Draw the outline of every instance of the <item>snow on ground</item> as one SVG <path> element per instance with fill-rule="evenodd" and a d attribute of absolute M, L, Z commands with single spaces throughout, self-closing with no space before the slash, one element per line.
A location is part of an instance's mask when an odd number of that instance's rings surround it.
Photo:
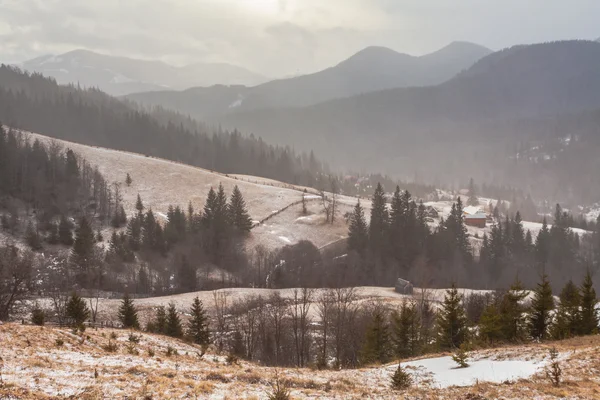
<path fill-rule="evenodd" d="M 532 344 L 469 352 L 471 366 L 465 369 L 454 369 L 445 353 L 402 362 L 416 383 L 404 392 L 393 391 L 390 384 L 397 361 L 386 365 L 344 370 L 319 370 L 308 368 L 272 368 L 245 361 L 228 365 L 224 355 L 211 348 L 202 357 L 198 346 L 163 336 L 136 332 L 136 341 L 129 341 L 129 331 L 112 329 L 88 329 L 81 337 L 64 328 L 38 327 L 17 324 L 0 325 L 0 354 L 4 362 L 0 398 L 35 399 L 191 398 L 202 399 L 267 399 L 277 376 L 289 385 L 292 399 L 427 399 L 438 400 L 461 399 L 598 399 L 600 380 L 597 372 L 600 368 L 600 336 L 594 336 L 547 344 Z M 553 387 L 543 369 L 551 346 L 558 347 L 563 378 L 560 388 Z M 106 346 L 111 342 L 117 347 L 109 351 Z"/>
<path fill-rule="evenodd" d="M 472 361 L 468 360 L 469 368 L 457 368 L 457 365 L 449 355 L 444 357 L 432 358 L 401 363 L 402 366 L 406 368 L 421 381 L 427 382 L 431 387 L 442 388 L 446 388 L 452 386 L 470 386 L 480 382 L 492 382 L 499 383 L 527 378 L 543 369 L 546 364 L 540 360 L 497 360 L 485 359 Z"/>

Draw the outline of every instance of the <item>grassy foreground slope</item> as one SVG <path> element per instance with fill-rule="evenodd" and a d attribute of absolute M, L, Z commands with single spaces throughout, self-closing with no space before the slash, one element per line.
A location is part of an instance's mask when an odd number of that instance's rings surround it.
<path fill-rule="evenodd" d="M 14 324 L 0 325 L 0 352 L 3 362 L 0 398 L 7 399 L 172 399 L 179 398 L 206 399 L 267 399 L 276 378 L 289 387 L 293 399 L 462 399 L 592 399 L 600 397 L 600 382 L 597 372 L 600 367 L 600 336 L 583 337 L 557 343 L 537 344 L 471 352 L 475 364 L 479 360 L 500 364 L 508 360 L 535 363 L 541 367 L 529 377 L 496 383 L 478 381 L 469 386 L 441 388 L 431 381 L 430 376 L 420 368 L 409 366 L 419 364 L 418 360 L 407 363 L 407 369 L 414 377 L 416 384 L 405 392 L 396 392 L 390 388 L 390 377 L 398 363 L 343 371 L 264 367 L 244 361 L 231 365 L 226 362 L 226 356 L 209 351 L 201 357 L 199 348 L 188 343 L 165 337 L 139 332 L 139 343 L 130 343 L 128 330 L 89 329 L 81 336 L 74 335 L 66 328 L 38 327 Z M 564 382 L 558 387 L 554 387 L 546 376 L 543 368 L 549 347 L 554 345 L 559 349 Z M 478 370 L 474 366 L 459 371 L 463 374 L 476 374 Z M 444 355 L 436 355 L 429 362 L 442 359 Z M 105 348 L 110 341 L 114 346 L 110 351 Z"/>

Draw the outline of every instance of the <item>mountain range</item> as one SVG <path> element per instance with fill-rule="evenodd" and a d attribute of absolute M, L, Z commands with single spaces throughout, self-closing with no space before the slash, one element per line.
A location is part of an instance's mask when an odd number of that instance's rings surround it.
<path fill-rule="evenodd" d="M 368 47 L 333 67 L 312 74 L 271 81 L 254 87 L 217 85 L 219 86 L 193 88 L 183 91 L 166 91 L 131 94 L 128 98 L 144 105 L 167 107 L 201 119 L 211 116 L 260 109 L 307 106 L 334 99 L 391 88 L 434 85 L 444 82 L 475 63 L 479 59 L 489 54 L 491 50 L 479 45 L 465 42 L 454 42 L 449 45 L 433 53 L 418 57 L 400 53 L 384 47 Z"/>
<path fill-rule="evenodd" d="M 514 177 L 506 175 L 512 161 L 519 157 L 519 145 L 522 153 L 536 148 L 534 142 L 550 138 L 565 140 L 583 129 L 590 138 L 598 122 L 597 114 L 584 120 L 577 114 L 600 109 L 600 43 L 588 41 L 565 41 L 514 47 L 490 54 L 450 80 L 437 86 L 389 89 L 326 102 L 306 107 L 275 108 L 227 114 L 213 119 L 213 123 L 228 128 L 232 128 L 299 149 L 313 148 L 318 156 L 341 169 L 375 170 L 406 178 L 417 177 L 433 182 L 467 181 L 471 175 L 482 180 L 531 186 L 536 176 L 526 177 L 524 172 Z M 548 158 L 548 162 L 563 154 L 537 153 L 536 160 Z M 570 160 L 571 164 L 562 168 L 576 173 L 571 166 L 584 160 Z"/>
<path fill-rule="evenodd" d="M 268 81 L 266 77 L 238 66 L 221 63 L 198 63 L 177 67 L 158 61 L 150 61 L 104 55 L 86 50 L 75 50 L 64 54 L 42 56 L 24 62 L 18 66 L 30 72 L 37 72 L 49 77 L 53 77 L 61 84 L 79 84 L 85 87 L 96 87 L 112 95 L 123 95 L 136 92 L 153 90 L 184 89 L 195 86 L 208 86 L 218 84 L 236 85 L 241 84 L 253 85 Z"/>

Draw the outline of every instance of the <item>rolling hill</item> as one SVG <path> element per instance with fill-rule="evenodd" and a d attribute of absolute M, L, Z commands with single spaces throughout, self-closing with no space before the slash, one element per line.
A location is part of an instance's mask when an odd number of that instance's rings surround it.
<path fill-rule="evenodd" d="M 27 71 L 40 73 L 46 76 L 53 77 L 61 84 L 79 84 L 85 87 L 96 87 L 112 95 L 123 95 L 131 93 L 153 90 L 185 89 L 195 86 L 207 86 L 219 83 L 231 85 L 238 84 L 254 85 L 265 82 L 267 78 L 238 66 L 222 63 L 198 63 L 180 67 L 175 67 L 159 61 L 150 61 L 105 55 L 86 50 L 76 50 L 60 55 L 47 55 L 26 61 L 19 66 Z"/>
<path fill-rule="evenodd" d="M 132 94 L 128 98 L 142 104 L 151 106 L 158 105 L 200 118 L 204 118 L 208 116 L 260 109 L 307 106 L 325 101 L 384 89 L 414 86 L 427 86 L 441 83 L 451 78 L 492 51 L 476 44 L 462 42 L 455 42 L 433 53 L 418 57 L 402 54 L 384 47 L 368 47 L 335 66 L 316 73 L 287 79 L 274 80 L 255 87 L 235 86 L 219 86 L 189 89 L 182 92 L 170 91 Z"/>
<path fill-rule="evenodd" d="M 269 249 L 274 249 L 303 240 L 311 240 L 318 248 L 347 237 L 348 228 L 342 214 L 351 210 L 357 201 L 354 197 L 339 196 L 339 215 L 334 225 L 325 223 L 325 216 L 319 197 L 314 189 L 307 189 L 308 193 L 304 193 L 305 188 L 259 177 L 229 175 L 162 159 L 138 154 L 64 141 L 37 134 L 29 134 L 34 139 L 47 143 L 54 142 L 65 148 L 70 148 L 93 165 L 97 166 L 108 182 L 122 182 L 123 205 L 128 215 L 134 215 L 136 199 L 139 192 L 146 206 L 151 208 L 158 217 L 165 221 L 169 205 L 178 206 L 185 210 L 191 201 L 195 209 L 202 209 L 209 190 L 223 184 L 226 192 L 231 193 L 234 185 L 238 185 L 245 198 L 251 218 L 256 225 L 246 243 L 249 250 L 260 244 Z M 302 207 L 300 203 L 303 195 L 306 196 L 308 215 L 302 215 Z M 133 180 L 131 186 L 127 186 L 123 183 L 128 172 Z M 362 201 L 368 216 L 370 201 Z M 110 235 L 111 230 L 107 229 L 106 234 Z"/>

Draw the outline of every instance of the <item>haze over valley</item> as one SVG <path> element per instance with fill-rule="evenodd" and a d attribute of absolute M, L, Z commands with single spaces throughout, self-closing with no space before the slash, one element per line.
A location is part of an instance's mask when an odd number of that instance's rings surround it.
<path fill-rule="evenodd" d="M 0 2 L 0 399 L 391 399 L 402 398 L 452 400 L 596 398 L 600 392 L 598 345 L 600 272 L 600 145 L 600 43 L 597 20 L 600 3 L 589 0 L 572 3 L 541 0 L 489 2 L 425 0 L 415 3 L 381 0 L 241 0 L 189 2 L 94 0 Z"/>

